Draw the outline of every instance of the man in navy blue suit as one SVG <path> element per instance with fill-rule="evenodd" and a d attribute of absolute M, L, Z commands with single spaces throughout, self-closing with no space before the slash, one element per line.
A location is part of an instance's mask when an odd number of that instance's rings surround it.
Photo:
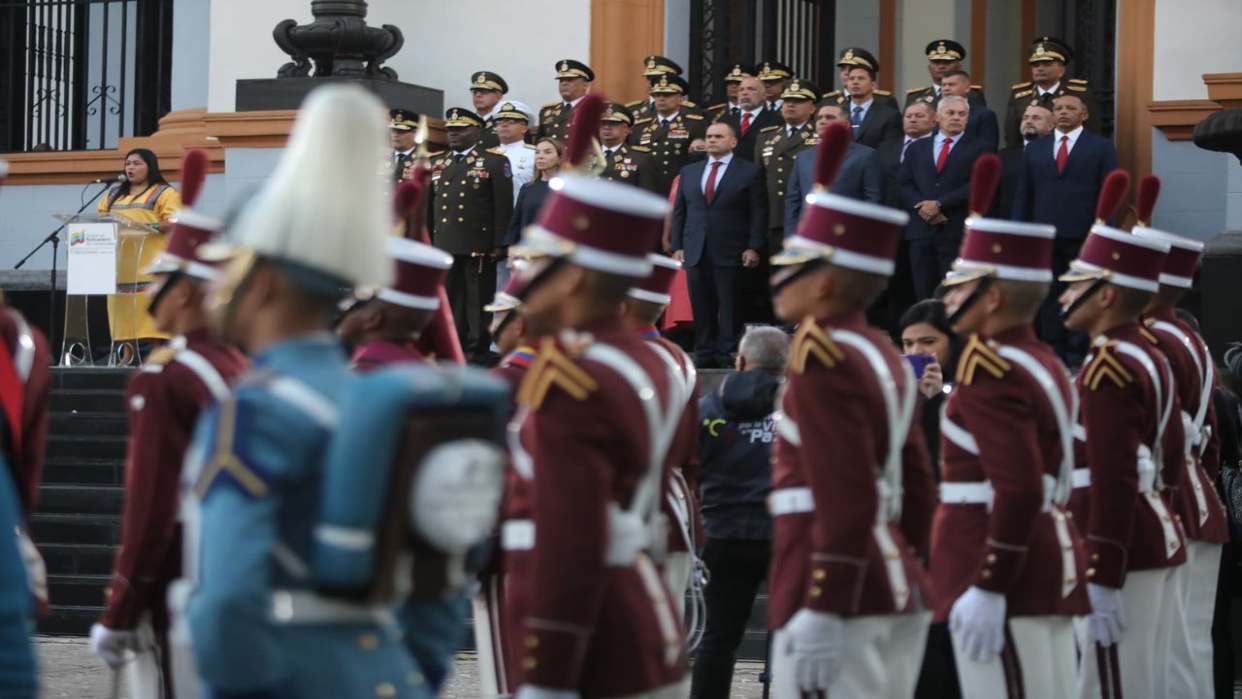
<path fill-rule="evenodd" d="M 1053 100 L 1054 130 L 1050 135 L 1031 141 L 1024 150 L 1022 171 L 1013 204 L 1013 219 L 1054 225 L 1057 230 L 1054 246 L 1054 277 L 1059 278 L 1077 254 L 1094 221 L 1096 205 L 1100 189 L 1108 173 L 1119 166 L 1113 141 L 1084 129 L 1083 124 L 1089 117 L 1086 100 L 1077 93 L 1066 93 Z M 1039 321 L 1040 334 L 1071 367 L 1081 363 L 1087 348 L 1086 335 L 1068 333 L 1061 319 L 1057 302 L 1063 284 L 1057 282 L 1041 310 Z"/>
<path fill-rule="evenodd" d="M 767 211 L 766 186 L 762 169 L 754 163 L 733 156 L 738 136 L 729 123 L 717 122 L 708 127 L 706 135 L 707 159 L 689 164 L 682 168 L 672 216 L 670 236 L 673 257 L 682 262 L 686 270 L 695 322 L 695 361 L 699 367 L 726 366 L 734 350 L 740 325 L 737 311 L 739 278 L 743 268 L 756 268 L 766 250 Z"/>
<path fill-rule="evenodd" d="M 851 141 L 844 160 L 830 189 L 832 193 L 855 199 L 880 204 L 883 198 L 883 177 L 878 152 L 874 149 Z M 816 158 L 816 149 L 807 149 L 797 155 L 785 195 L 784 232 L 787 238 L 795 233 L 805 200 L 814 185 Z M 848 121 L 842 106 L 836 103 L 824 103 L 816 111 L 816 129 L 821 135 L 832 121 Z"/>
<path fill-rule="evenodd" d="M 970 140 L 984 143 L 990 152 L 996 152 L 999 145 L 999 127 L 997 115 L 985 105 L 971 102 L 970 107 L 970 114 L 965 131 L 965 137 Z M 970 76 L 966 71 L 956 70 L 944 74 L 941 83 L 941 95 L 961 95 L 969 100 L 971 92 Z"/>
<path fill-rule="evenodd" d="M 909 242 L 913 284 L 917 300 L 931 297 L 956 257 L 959 249 L 968 212 L 971 170 L 977 157 L 989 151 L 984 143 L 972 140 L 964 134 L 971 106 L 965 97 L 942 95 L 937 110 L 938 129 L 931 137 L 915 141 L 908 148 L 897 175 L 903 206 L 913 213 L 905 231 Z"/>

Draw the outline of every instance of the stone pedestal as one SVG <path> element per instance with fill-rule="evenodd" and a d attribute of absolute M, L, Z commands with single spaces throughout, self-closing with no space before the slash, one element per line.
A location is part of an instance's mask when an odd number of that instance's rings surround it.
<path fill-rule="evenodd" d="M 386 79 L 359 77 L 301 77 L 297 78 L 245 79 L 237 81 L 236 96 L 236 108 L 237 112 L 280 110 L 297 110 L 308 93 L 316 87 L 329 84 L 357 84 L 375 94 L 390 108 L 404 108 L 432 117 L 438 117 L 443 113 L 444 99 L 442 90 Z"/>

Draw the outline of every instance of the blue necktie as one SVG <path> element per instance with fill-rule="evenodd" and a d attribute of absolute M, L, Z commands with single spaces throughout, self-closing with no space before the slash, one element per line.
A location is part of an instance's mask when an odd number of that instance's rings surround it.
<path fill-rule="evenodd" d="M 859 106 L 854 106 L 852 112 L 850 123 L 855 130 L 861 126 L 862 120 L 863 108 Z"/>

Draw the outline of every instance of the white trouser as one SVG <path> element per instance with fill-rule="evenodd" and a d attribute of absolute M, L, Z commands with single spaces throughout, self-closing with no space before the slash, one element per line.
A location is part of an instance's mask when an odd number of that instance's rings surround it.
<path fill-rule="evenodd" d="M 186 611 L 188 598 L 193 585 L 189 581 L 182 579 L 174 582 L 169 588 L 168 597 L 171 620 L 169 635 L 170 664 L 173 677 L 173 689 L 175 696 L 183 698 L 190 697 L 199 697 L 205 694 L 197 668 Z"/>
<path fill-rule="evenodd" d="M 1107 648 L 1099 647 L 1090 635 L 1085 618 L 1075 620 L 1075 630 L 1082 656 L 1077 695 L 1082 699 L 1111 699 L 1118 696 L 1127 699 L 1167 699 L 1171 629 L 1177 621 L 1177 588 L 1174 568 L 1130 572 L 1122 589 L 1122 601 L 1126 622 L 1120 643 Z"/>
<path fill-rule="evenodd" d="M 1176 577 L 1179 600 L 1179 617 L 1174 625 L 1170 653 L 1170 683 L 1167 695 L 1172 698 L 1213 699 L 1215 695 L 1213 659 L 1213 644 L 1211 634 L 1222 545 L 1188 540 L 1187 545 L 1188 564 L 1179 567 Z"/>
<path fill-rule="evenodd" d="M 842 655 L 838 663 L 838 673 L 827 695 L 833 699 L 874 699 L 880 697 L 909 697 L 913 695 L 922 663 L 931 616 L 930 611 L 912 614 L 866 616 L 845 619 Z M 771 654 L 771 696 L 775 699 L 802 699 L 794 672 L 793 659 L 787 652 L 786 636 L 783 629 L 773 632 Z"/>
<path fill-rule="evenodd" d="M 670 552 L 666 557 L 663 567 L 665 581 L 674 600 L 674 605 L 684 622 L 684 602 L 688 587 L 691 573 L 693 560 L 689 552 Z"/>
<path fill-rule="evenodd" d="M 483 582 L 482 587 L 472 600 L 473 612 L 472 617 L 474 636 L 478 657 L 478 675 L 481 697 L 507 696 L 508 692 L 505 671 L 504 641 L 501 632 L 501 616 L 502 612 L 499 592 L 503 583 L 501 575 L 489 575 Z"/>
<path fill-rule="evenodd" d="M 125 681 L 129 689 L 129 699 L 164 699 L 163 676 L 163 667 L 161 663 L 162 652 L 149 621 L 149 615 L 144 614 L 136 629 L 141 650 L 131 651 L 124 668 Z"/>
<path fill-rule="evenodd" d="M 954 637 L 953 648 L 962 695 L 966 699 L 1002 699 L 1006 697 L 1069 697 L 1074 694 L 1077 665 L 1073 620 L 1067 616 L 1012 617 L 1007 623 L 1006 645 L 1002 654 L 991 662 L 981 663 L 969 660 Z"/>

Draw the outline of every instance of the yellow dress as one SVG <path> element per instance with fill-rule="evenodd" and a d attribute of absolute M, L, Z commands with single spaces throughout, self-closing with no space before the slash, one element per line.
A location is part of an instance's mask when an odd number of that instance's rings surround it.
<path fill-rule="evenodd" d="M 169 336 L 158 331 L 148 311 L 150 297 L 143 292 L 145 285 L 153 278 L 139 273 L 151 264 L 167 245 L 166 235 L 157 230 L 159 222 L 173 216 L 182 205 L 179 193 L 169 185 L 153 184 L 136 193 L 118 198 L 110 203 L 106 197 L 99 203 L 98 212 L 124 218 L 151 231 L 147 236 L 122 237 L 118 250 L 117 293 L 108 297 L 108 311 L 111 335 L 114 342 L 150 338 L 165 339 Z"/>

